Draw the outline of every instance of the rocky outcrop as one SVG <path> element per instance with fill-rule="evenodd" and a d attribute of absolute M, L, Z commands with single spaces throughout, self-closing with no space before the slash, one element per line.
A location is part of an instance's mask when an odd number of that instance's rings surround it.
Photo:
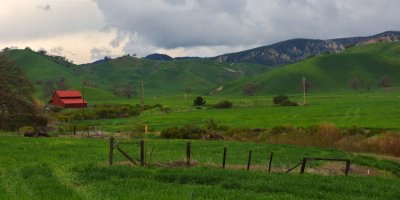
<path fill-rule="evenodd" d="M 270 45 L 244 51 L 222 55 L 212 58 L 221 62 L 241 62 L 254 63 L 272 66 L 276 66 L 293 63 L 303 60 L 311 56 L 319 55 L 326 52 L 335 53 L 343 51 L 348 47 L 363 44 L 398 41 L 400 40 L 400 32 L 395 31 L 391 31 L 367 37 L 359 37 L 343 38 L 327 40 L 299 39 L 294 39 L 285 41 Z"/>

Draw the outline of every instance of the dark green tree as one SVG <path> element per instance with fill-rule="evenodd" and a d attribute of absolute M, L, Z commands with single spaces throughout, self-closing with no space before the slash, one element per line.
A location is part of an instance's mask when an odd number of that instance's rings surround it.
<path fill-rule="evenodd" d="M 35 108 L 32 95 L 34 90 L 33 84 L 29 80 L 20 68 L 14 63 L 8 60 L 5 56 L 0 54 L 0 123 L 0 128 L 5 128 L 9 122 L 13 121 L 12 119 L 22 115 L 35 115 Z"/>
<path fill-rule="evenodd" d="M 192 105 L 197 106 L 203 106 L 206 102 L 203 97 L 199 96 L 197 96 L 194 100 L 194 104 Z"/>

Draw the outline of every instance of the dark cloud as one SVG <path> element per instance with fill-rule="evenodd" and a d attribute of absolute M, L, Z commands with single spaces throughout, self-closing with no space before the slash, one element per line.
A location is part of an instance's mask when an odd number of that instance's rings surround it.
<path fill-rule="evenodd" d="M 327 1 L 315 0 L 154 0 L 150 1 L 132 0 L 117 0 L 113 1 L 103 0 L 97 0 L 98 7 L 103 12 L 107 24 L 134 35 L 154 46 L 169 49 L 180 47 L 188 48 L 202 46 L 231 46 L 248 45 L 261 43 L 268 44 L 277 41 L 299 37 L 317 38 L 326 39 L 336 37 L 366 35 L 399 28 L 397 7 L 400 8 L 400 0 L 331 0 Z M 131 41 L 130 45 L 134 45 Z"/>

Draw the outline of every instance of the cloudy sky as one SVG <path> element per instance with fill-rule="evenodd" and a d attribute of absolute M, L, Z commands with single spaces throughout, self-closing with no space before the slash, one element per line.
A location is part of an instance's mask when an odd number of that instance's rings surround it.
<path fill-rule="evenodd" d="M 107 56 L 116 57 L 127 53 L 131 54 L 135 53 L 140 57 L 152 53 L 164 53 L 174 56 L 213 56 L 260 46 L 294 38 L 309 38 L 324 39 L 353 36 L 363 36 L 375 34 L 389 30 L 400 30 L 400 0 L 0 0 L 0 48 L 11 47 L 24 48 L 28 46 L 35 50 L 44 49 L 51 54 L 65 56 L 76 63 L 87 63 Z"/>

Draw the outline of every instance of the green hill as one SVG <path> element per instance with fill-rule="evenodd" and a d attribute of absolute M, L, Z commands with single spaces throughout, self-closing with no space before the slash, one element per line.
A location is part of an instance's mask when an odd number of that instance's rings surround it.
<path fill-rule="evenodd" d="M 34 95 L 38 98 L 42 100 L 47 100 L 50 98 L 44 92 L 44 83 L 48 81 L 52 81 L 54 82 L 64 77 L 69 88 L 81 88 L 83 77 L 79 66 L 69 63 L 69 66 L 58 63 L 53 60 L 48 56 L 29 50 L 25 49 L 26 50 L 10 50 L 6 52 L 7 57 L 14 62 L 24 70 L 28 77 L 35 85 L 36 90 Z"/>
<path fill-rule="evenodd" d="M 120 88 L 127 84 L 135 85 L 137 91 L 140 91 L 141 80 L 144 80 L 145 97 L 182 94 L 185 88 L 190 88 L 193 94 L 207 94 L 218 88 L 222 91 L 221 95 L 241 95 L 241 89 L 246 84 L 256 84 L 260 86 L 259 95 L 271 95 L 281 93 L 298 93 L 302 91 L 301 81 L 303 76 L 309 81 L 313 92 L 322 92 L 351 90 L 349 80 L 357 80 L 358 90 L 374 89 L 378 88 L 378 82 L 385 76 L 391 86 L 398 86 L 400 82 L 395 80 L 400 79 L 400 41 L 391 43 L 381 43 L 357 46 L 337 54 L 325 54 L 317 57 L 313 57 L 301 62 L 272 69 L 262 65 L 239 63 L 226 63 L 203 59 L 164 61 L 155 61 L 126 56 L 85 65 L 76 65 L 66 62 L 59 62 L 52 57 L 28 50 L 10 50 L 7 55 L 19 65 L 20 65 L 37 87 L 36 96 L 40 99 L 48 101 L 49 97 L 44 91 L 44 82 L 49 80 L 56 81 L 64 77 L 69 89 L 81 89 L 84 77 L 89 82 L 85 96 L 95 102 L 114 101 L 129 101 L 126 97 L 116 96 L 111 93 L 111 88 L 115 86 Z"/>
<path fill-rule="evenodd" d="M 368 85 L 372 89 L 378 88 L 378 82 L 385 76 L 393 86 L 398 86 L 400 82 L 396 81 L 400 78 L 400 42 L 394 42 L 392 43 L 381 43 L 357 46 L 338 54 L 326 54 L 316 57 L 311 58 L 301 62 L 277 68 L 263 73 L 254 77 L 235 81 L 226 84 L 225 90 L 221 94 L 239 95 L 244 84 L 252 83 L 260 86 L 259 94 L 297 93 L 302 92 L 302 77 L 304 76 L 310 82 L 312 91 L 317 92 L 323 92 L 349 90 L 351 89 L 349 82 L 352 80 L 358 80 L 358 90 L 367 90 Z"/>
<path fill-rule="evenodd" d="M 135 85 L 138 91 L 142 80 L 144 81 L 145 95 L 151 95 L 155 96 L 162 95 L 182 94 L 185 88 L 190 88 L 194 94 L 207 94 L 211 91 L 230 81 L 245 77 L 251 77 L 257 74 L 268 70 L 269 68 L 265 66 L 252 64 L 228 64 L 204 59 L 192 60 L 158 61 L 154 61 L 125 56 L 119 58 L 103 62 L 83 66 L 85 71 L 106 89 L 110 90 L 113 84 L 120 85 L 130 83 Z"/>
<path fill-rule="evenodd" d="M 227 82 L 246 77 L 251 77 L 268 70 L 269 68 L 262 65 L 248 64 L 234 64 L 222 63 L 205 59 L 189 60 L 180 60 L 165 62 L 155 61 L 126 56 L 114 59 L 83 65 L 76 65 L 62 60 L 58 60 L 57 57 L 46 55 L 26 49 L 24 50 L 10 50 L 6 52 L 7 56 L 23 69 L 35 85 L 36 89 L 35 96 L 43 101 L 49 100 L 50 96 L 45 88 L 45 83 L 49 81 L 53 82 L 55 87 L 55 82 L 64 77 L 68 89 L 82 89 L 82 84 L 84 79 L 88 81 L 85 92 L 85 96 L 90 102 L 125 101 L 129 101 L 127 97 L 116 96 L 111 93 L 111 89 L 114 85 L 120 88 L 127 84 L 134 85 L 139 94 L 141 82 L 143 79 L 145 91 L 145 96 L 154 96 L 182 94 L 185 88 L 190 88 L 193 94 L 207 94 Z"/>

